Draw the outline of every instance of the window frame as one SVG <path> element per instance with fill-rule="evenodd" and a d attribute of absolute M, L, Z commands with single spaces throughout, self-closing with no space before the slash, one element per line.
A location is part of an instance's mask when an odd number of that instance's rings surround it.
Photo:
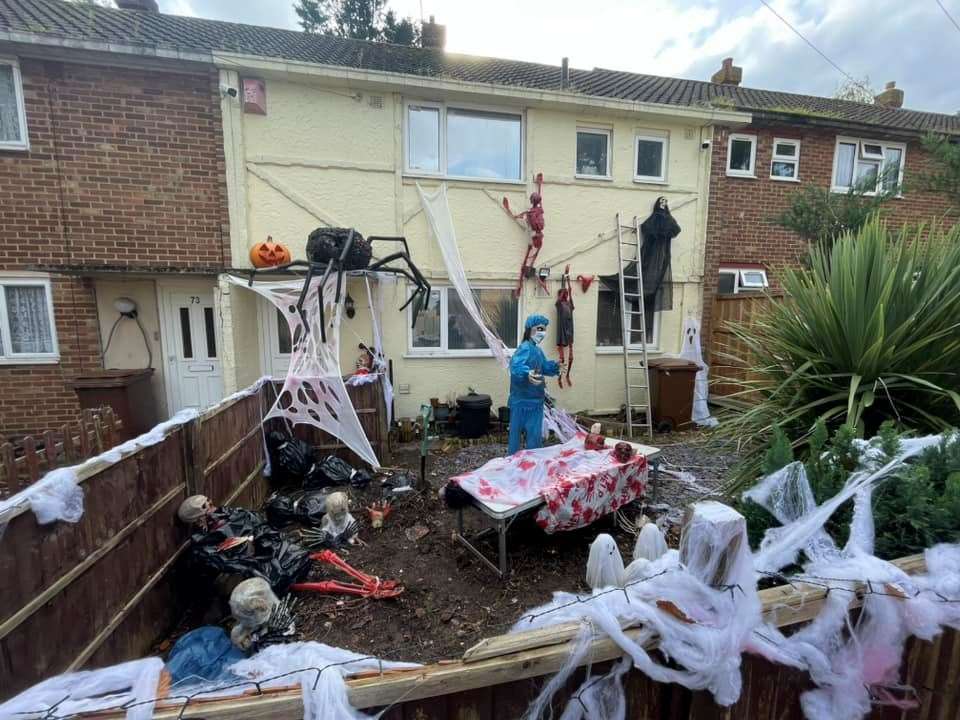
<path fill-rule="evenodd" d="M 756 179 L 756 159 L 758 140 L 758 135 L 739 133 L 731 133 L 728 137 L 725 169 L 726 175 L 730 177 L 749 178 Z M 732 169 L 730 165 L 732 157 L 732 143 L 737 140 L 742 141 L 749 141 L 751 144 L 751 169 L 747 171 Z"/>
<path fill-rule="evenodd" d="M 52 364 L 59 363 L 60 358 L 52 293 L 52 285 L 49 276 L 24 274 L 0 274 L 0 346 L 0 365 L 19 365 Z M 14 353 L 6 302 L 6 293 L 4 289 L 8 286 L 44 287 L 52 347 L 52 351 L 48 353 Z"/>
<path fill-rule="evenodd" d="M 0 151 L 30 151 L 29 133 L 27 122 L 21 73 L 18 58 L 0 55 L 0 65 L 7 65 L 12 68 L 15 100 L 17 104 L 18 117 L 21 130 L 21 139 L 17 141 L 6 141 L 0 140 Z"/>
<path fill-rule="evenodd" d="M 613 129 L 593 126 L 576 125 L 575 137 L 574 177 L 578 179 L 591 180 L 612 180 L 612 139 Z M 578 171 L 578 159 L 577 146 L 579 133 L 599 135 L 603 135 L 607 138 L 606 167 L 606 173 L 603 175 L 597 175 L 583 174 Z"/>
<path fill-rule="evenodd" d="M 495 184 L 526 185 L 526 114 L 524 108 L 513 108 L 506 106 L 493 106 L 420 100 L 409 98 L 403 101 L 402 133 L 403 137 L 403 176 L 408 177 L 426 178 Z M 506 115 L 518 117 L 520 122 L 519 177 L 515 179 L 465 176 L 448 174 L 447 169 L 447 114 L 450 109 L 460 111 Z M 420 170 L 409 166 L 410 155 L 409 150 L 409 110 L 411 106 L 431 108 L 437 108 L 439 112 L 439 168 L 437 172 Z"/>
<path fill-rule="evenodd" d="M 667 174 L 669 158 L 669 137 L 665 135 L 657 135 L 637 133 L 634 138 L 632 163 L 633 167 L 633 181 L 637 183 L 660 184 L 667 184 Z M 661 160 L 661 174 L 658 176 L 653 176 L 639 175 L 637 166 L 639 145 L 641 141 L 661 142 L 662 151 Z"/>
<path fill-rule="evenodd" d="M 729 265 L 718 268 L 718 275 L 734 275 L 734 288 L 733 293 L 726 293 L 722 294 L 718 292 L 715 294 L 727 297 L 744 293 L 755 293 L 762 292 L 769 288 L 769 278 L 765 268 L 749 266 L 741 266 Z M 744 276 L 746 272 L 757 273 L 761 273 L 763 277 L 763 285 L 759 286 L 746 284 Z"/>
<path fill-rule="evenodd" d="M 799 169 L 801 146 L 801 141 L 796 139 L 786 138 L 774 138 L 773 142 L 770 166 L 770 179 L 775 181 L 796 182 L 800 182 L 799 173 Z M 794 173 L 793 177 L 776 176 L 773 171 L 773 167 L 776 162 L 793 164 L 794 169 Z M 777 146 L 780 144 L 787 144 L 792 145 L 795 149 L 795 154 L 791 156 L 777 155 Z"/>
<path fill-rule="evenodd" d="M 880 189 L 883 175 L 883 166 L 887 150 L 892 148 L 900 150 L 900 161 L 897 179 L 897 192 L 896 197 L 903 197 L 902 193 L 907 144 L 902 142 L 882 140 L 873 140 L 856 137 L 838 135 L 835 140 L 835 147 L 831 170 L 831 192 L 840 193 L 847 193 L 856 185 L 856 162 L 879 162 L 876 188 L 871 191 L 866 191 L 862 194 L 869 196 L 875 196 Z M 837 174 L 840 145 L 855 145 L 853 172 L 851 176 L 852 186 L 841 186 L 837 184 Z M 862 148 L 864 143 L 871 145 L 878 145 L 882 147 L 884 160 L 880 160 L 862 155 Z"/>
<path fill-rule="evenodd" d="M 646 348 L 647 352 L 660 352 L 660 347 L 661 315 L 666 311 L 662 310 L 653 312 L 653 335 L 652 342 L 647 343 Z M 596 342 L 596 332 L 598 323 L 595 323 L 594 331 L 595 353 L 600 355 L 607 354 L 623 354 L 622 333 L 622 319 L 620 325 L 620 343 L 616 345 L 601 345 Z M 638 343 L 631 343 L 628 349 L 629 353 L 642 352 L 643 346 Z M 608 291 L 600 289 L 598 293 L 597 312 L 600 313 L 600 292 L 610 292 L 619 298 L 619 291 Z"/>
<path fill-rule="evenodd" d="M 427 347 L 413 347 L 413 322 L 412 305 L 407 307 L 407 319 L 406 328 L 407 346 L 405 357 L 412 358 L 493 358 L 495 354 L 488 348 L 462 349 L 449 349 L 449 314 L 448 293 L 457 291 L 452 285 L 438 285 L 434 284 L 431 289 L 440 293 L 440 346 L 435 348 Z M 523 329 L 523 296 L 517 299 L 517 344 L 522 343 Z M 494 284 L 471 285 L 471 290 L 499 290 L 512 293 L 516 290 L 514 285 Z M 512 354 L 516 348 L 507 347 L 508 354 Z"/>

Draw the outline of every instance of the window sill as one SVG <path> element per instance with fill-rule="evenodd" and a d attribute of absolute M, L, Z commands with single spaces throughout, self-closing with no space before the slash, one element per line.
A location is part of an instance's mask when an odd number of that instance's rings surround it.
<path fill-rule="evenodd" d="M 623 350 L 622 346 L 597 346 L 595 349 L 595 355 L 623 355 Z M 660 354 L 661 352 L 658 347 L 648 346 L 647 351 L 648 355 L 656 354 Z M 642 348 L 639 346 L 631 347 L 629 354 L 638 354 L 642 353 Z"/>
<path fill-rule="evenodd" d="M 0 152 L 10 151 L 13 152 L 29 152 L 30 148 L 29 140 L 24 142 L 0 142 Z"/>
<path fill-rule="evenodd" d="M 495 357 L 491 351 L 487 350 L 465 351 L 446 351 L 438 350 L 433 352 L 427 351 L 408 351 L 403 354 L 402 358 L 415 360 L 426 359 L 454 359 L 458 358 L 475 359 L 488 358 L 492 359 Z M 512 355 L 513 349 L 508 349 L 507 353 Z"/>
<path fill-rule="evenodd" d="M 36 365 L 53 365 L 61 363 L 59 355 L 53 356 L 46 355 L 42 356 L 28 356 L 7 357 L 0 357 L 0 366 L 13 366 Z"/>
<path fill-rule="evenodd" d="M 769 179 L 780 182 L 788 182 L 799 183 L 802 181 L 798 178 L 794 178 L 775 176 L 771 175 Z"/>
<path fill-rule="evenodd" d="M 739 172 L 727 170 L 725 174 L 727 177 L 745 179 L 758 179 L 756 175 L 754 174 Z"/>
<path fill-rule="evenodd" d="M 575 174 L 573 178 L 580 180 L 610 182 L 614 179 L 612 175 L 606 175 L 602 176 L 596 175 Z"/>
<path fill-rule="evenodd" d="M 664 178 L 664 179 L 650 177 L 646 177 L 634 176 L 633 181 L 636 184 L 664 185 L 669 185 L 668 181 Z"/>
<path fill-rule="evenodd" d="M 850 192 L 853 188 L 847 187 L 839 187 L 831 186 L 830 192 L 838 194 L 845 194 Z M 875 197 L 879 194 L 875 192 L 866 192 L 860 193 L 865 197 Z M 900 200 L 906 199 L 903 193 L 892 196 L 891 199 Z"/>
<path fill-rule="evenodd" d="M 528 183 L 522 179 L 482 178 L 440 175 L 427 173 L 420 173 L 404 170 L 402 178 L 416 181 L 423 180 L 433 180 L 439 182 L 458 182 L 474 184 L 499 185 L 524 186 Z"/>

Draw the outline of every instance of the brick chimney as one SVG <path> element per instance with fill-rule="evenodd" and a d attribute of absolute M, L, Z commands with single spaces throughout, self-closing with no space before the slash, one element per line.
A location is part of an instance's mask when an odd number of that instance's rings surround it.
<path fill-rule="evenodd" d="M 421 47 L 424 48 L 444 50 L 445 46 L 446 32 L 446 26 L 435 22 L 435 17 L 431 15 L 428 22 L 422 23 L 421 36 Z"/>
<path fill-rule="evenodd" d="M 733 58 L 723 58 L 721 68 L 711 78 L 711 82 L 721 84 L 739 86 L 742 79 L 742 68 L 738 66 L 733 66 Z"/>
<path fill-rule="evenodd" d="M 886 107 L 893 108 L 901 108 L 904 100 L 904 90 L 896 88 L 896 83 L 892 81 L 886 83 L 884 90 L 874 98 L 875 104 Z"/>
<path fill-rule="evenodd" d="M 121 9 L 145 12 L 154 13 L 159 13 L 159 8 L 156 0 L 115 0 L 117 7 Z"/>

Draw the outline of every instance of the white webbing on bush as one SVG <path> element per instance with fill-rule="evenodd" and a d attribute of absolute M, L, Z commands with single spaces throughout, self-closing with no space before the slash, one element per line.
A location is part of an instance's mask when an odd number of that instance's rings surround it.
<path fill-rule="evenodd" d="M 426 218 L 442 254 L 448 277 L 467 313 L 476 323 L 493 355 L 505 370 L 509 367 L 511 352 L 502 340 L 491 328 L 492 324 L 477 301 L 470 287 L 465 268 L 457 243 L 456 234 L 446 192 L 446 185 L 442 184 L 435 192 L 426 193 L 418 182 L 417 187 Z M 547 404 L 544 410 L 543 433 L 554 432 L 563 442 L 573 438 L 579 429 L 575 421 L 568 413 L 553 405 Z"/>
<path fill-rule="evenodd" d="M 811 719 L 855 720 L 866 716 L 877 702 L 907 710 L 916 704 L 897 692 L 902 653 L 909 636 L 930 640 L 948 626 L 960 630 L 960 545 L 940 545 L 926 550 L 927 573 L 911 576 L 893 564 L 873 556 L 874 531 L 871 504 L 872 491 L 911 458 L 942 441 L 940 436 L 902 440 L 900 453 L 890 459 L 882 455 L 876 442 L 861 444 L 862 462 L 836 496 L 817 506 L 802 465 L 797 462 L 763 479 L 745 495 L 768 509 L 784 525 L 768 530 L 760 549 L 751 555 L 744 533 L 736 542 L 737 551 L 706 563 L 704 554 L 694 555 L 698 567 L 682 567 L 674 549 L 632 575 L 624 570 L 624 590 L 600 589 L 623 567 L 613 539 L 599 535 L 588 560 L 588 579 L 597 588 L 591 597 L 556 592 L 551 603 L 536 609 L 514 626 L 513 632 L 577 620 L 610 636 L 638 669 L 657 682 L 675 682 L 693 690 L 708 689 L 720 705 L 732 705 L 740 696 L 740 657 L 746 650 L 778 663 L 806 671 L 816 687 L 800 696 L 804 715 Z M 796 561 L 802 551 L 808 561 L 795 580 L 830 587 L 819 615 L 788 638 L 774 626 L 762 623 L 756 581 L 760 572 L 775 572 Z M 588 679 L 569 703 L 563 717 L 617 720 L 625 716 L 617 699 L 619 664 L 602 680 Z M 824 524 L 843 502 L 854 499 L 854 514 L 846 547 L 838 548 L 824 530 Z M 530 706 L 527 718 L 536 718 L 580 662 L 567 663 Z M 709 522 L 697 533 L 712 548 L 733 547 L 730 537 L 709 537 Z M 850 602 L 859 588 L 865 585 L 863 607 L 855 623 L 850 620 Z M 598 684 L 605 688 L 601 711 L 581 701 Z M 678 668 L 657 662 L 642 646 L 649 641 Z M 587 657 L 582 636 L 571 656 Z M 621 627 L 640 626 L 639 638 L 630 638 Z M 725 573 L 721 588 L 703 582 Z"/>

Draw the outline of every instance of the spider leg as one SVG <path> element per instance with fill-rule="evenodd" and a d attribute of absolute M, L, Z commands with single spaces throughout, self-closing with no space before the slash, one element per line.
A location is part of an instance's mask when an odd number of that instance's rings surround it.
<path fill-rule="evenodd" d="M 249 275 L 248 286 L 252 286 L 254 280 L 257 275 L 272 274 L 280 272 L 284 272 L 292 268 L 308 268 L 311 264 L 309 261 L 297 260 L 282 265 L 265 268 L 254 268 L 249 271 Z"/>
<path fill-rule="evenodd" d="M 304 306 L 305 300 L 310 287 L 314 272 L 315 267 L 313 263 L 307 263 L 307 273 L 297 301 L 296 307 L 300 316 L 302 323 L 305 336 L 310 332 L 310 326 Z"/>
<path fill-rule="evenodd" d="M 431 293 L 431 286 L 411 260 L 407 252 L 395 252 L 371 264 L 368 270 L 386 272 L 405 276 L 412 281 L 416 288 L 406 302 L 401 306 L 400 310 L 404 309 L 417 299 L 423 300 L 414 305 L 413 320 L 414 325 L 420 312 L 427 309 Z M 408 268 L 389 267 L 387 264 L 396 260 L 402 260 Z"/>

